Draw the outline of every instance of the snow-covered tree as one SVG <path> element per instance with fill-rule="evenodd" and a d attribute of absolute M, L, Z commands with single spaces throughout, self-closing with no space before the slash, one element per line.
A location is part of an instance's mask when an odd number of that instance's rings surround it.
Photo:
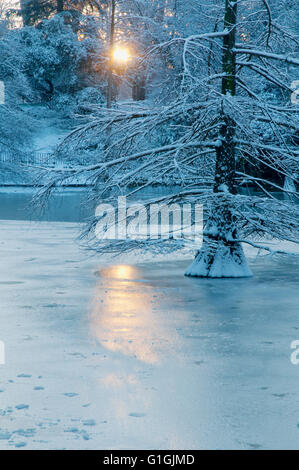
<path fill-rule="evenodd" d="M 58 13 L 65 11 L 77 11 L 82 13 L 84 9 L 87 13 L 95 13 L 99 15 L 103 13 L 107 5 L 107 0 L 20 0 L 20 8 L 19 13 L 22 18 L 23 26 L 32 26 L 37 24 L 44 19 L 48 19 Z"/>
<path fill-rule="evenodd" d="M 97 36 L 97 27 L 92 18 L 83 16 L 79 13 L 73 14 L 69 12 L 63 12 L 48 20 L 42 21 L 38 27 L 26 27 L 20 30 L 20 40 L 23 53 L 26 57 L 26 66 L 25 71 L 27 76 L 30 80 L 34 89 L 41 92 L 44 96 L 50 98 L 56 93 L 69 93 L 80 89 L 86 80 L 85 75 L 90 83 L 96 72 L 88 65 L 93 63 L 92 59 L 96 54 L 101 56 L 101 43 Z M 84 30 L 84 40 L 80 40 L 80 30 Z"/>
<path fill-rule="evenodd" d="M 107 194 L 135 194 L 146 186 L 167 181 L 181 185 L 178 191 L 164 198 L 164 202 L 196 202 L 204 204 L 205 220 L 203 244 L 186 274 L 190 276 L 209 277 L 242 277 L 252 275 L 242 249 L 242 242 L 272 253 L 269 239 L 287 240 L 298 243 L 298 207 L 293 200 L 299 195 L 283 183 L 287 177 L 297 186 L 298 158 L 298 107 L 291 102 L 292 86 L 299 60 L 296 56 L 298 42 L 294 29 L 280 22 L 281 9 L 271 9 L 271 2 L 267 0 L 225 0 L 211 1 L 207 0 L 197 8 L 202 12 L 201 28 L 195 21 L 191 32 L 192 14 L 188 19 L 188 35 L 173 35 L 166 41 L 152 46 L 147 55 L 159 54 L 174 47 L 180 56 L 182 71 L 179 88 L 170 101 L 162 106 L 150 100 L 135 109 L 118 106 L 106 113 L 103 108 L 94 113 L 94 118 L 70 136 L 65 143 L 69 149 L 102 139 L 103 145 L 96 164 L 57 171 L 45 193 L 71 176 L 85 172 L 93 182 L 97 203 Z M 139 243 L 146 248 L 169 246 L 169 242 L 149 239 Z M 116 250 L 135 248 L 137 241 L 121 240 L 113 243 Z M 277 192 L 293 196 L 283 200 L 277 196 Z M 181 247 L 181 241 L 172 240 L 173 249 Z M 287 0 L 280 0 L 281 8 L 290 6 Z M 110 249 L 97 241 L 96 249 Z M 90 234 L 96 222 L 96 218 L 90 225 Z"/>
<path fill-rule="evenodd" d="M 20 107 L 20 105 L 24 99 L 29 101 L 33 98 L 34 94 L 27 77 L 25 73 L 25 57 L 20 46 L 20 38 L 17 31 L 11 30 L 6 20 L 0 20 L 0 79 L 4 85 L 4 103 L 0 105 L 0 152 L 13 152 L 15 156 L 23 152 L 25 147 L 30 141 L 33 124 L 30 118 L 25 118 L 25 114 Z"/>

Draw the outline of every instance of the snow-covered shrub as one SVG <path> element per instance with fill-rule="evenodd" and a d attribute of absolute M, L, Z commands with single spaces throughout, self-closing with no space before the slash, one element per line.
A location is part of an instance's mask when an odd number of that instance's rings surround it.
<path fill-rule="evenodd" d="M 65 117 L 67 116 L 72 118 L 76 114 L 82 115 L 90 112 L 93 105 L 104 105 L 105 100 L 102 94 L 98 89 L 92 87 L 88 87 L 81 90 L 74 94 L 70 94 L 62 93 L 55 94 L 51 101 L 51 108 L 61 113 L 62 112 Z"/>
<path fill-rule="evenodd" d="M 34 125 L 33 121 L 27 114 L 27 113 L 18 107 L 7 106 L 5 105 L 0 105 L 0 153 L 8 153 L 13 155 L 17 162 L 18 155 L 24 154 L 31 140 L 32 132 Z"/>
<path fill-rule="evenodd" d="M 39 28 L 27 27 L 22 30 L 22 40 L 27 59 L 26 72 L 34 88 L 39 89 L 41 93 L 50 97 L 57 91 L 64 93 L 70 92 L 76 85 L 77 78 L 76 71 L 79 64 L 85 55 L 85 51 L 78 42 L 75 34 L 68 25 L 65 25 L 62 17 L 57 16 L 48 21 L 44 21 Z"/>
<path fill-rule="evenodd" d="M 69 115 L 70 116 L 73 112 L 76 105 L 76 101 L 75 96 L 70 94 L 69 94 L 62 93 L 54 95 L 54 96 L 51 101 L 51 107 L 59 112 L 63 112 L 65 116 Z"/>
<path fill-rule="evenodd" d="M 76 105 L 75 112 L 80 114 L 84 114 L 88 112 L 92 106 L 93 105 L 104 105 L 105 101 L 105 99 L 102 93 L 96 88 L 92 87 L 88 87 L 83 89 L 76 93 Z"/>
<path fill-rule="evenodd" d="M 5 90 L 5 103 L 0 105 L 0 153 L 12 152 L 16 159 L 20 153 L 25 152 L 31 138 L 31 133 L 33 126 L 33 121 L 21 107 L 21 104 L 25 101 L 29 101 L 34 98 L 34 93 L 24 72 L 25 64 L 25 57 L 20 46 L 20 39 L 19 32 L 9 29 L 7 23 L 3 21 L 0 24 L 0 80 L 4 82 Z"/>
<path fill-rule="evenodd" d="M 73 13 L 69 12 L 63 12 L 48 20 L 42 21 L 36 28 L 32 27 L 26 27 L 21 30 L 21 43 L 26 59 L 26 74 L 29 78 L 33 87 L 39 90 L 42 98 L 50 100 L 57 94 L 71 94 L 85 86 L 84 79 L 84 73 L 89 72 L 91 57 L 96 49 L 100 47 L 100 41 L 92 35 L 96 33 L 93 27 L 90 35 L 85 34 L 83 40 L 79 40 L 80 22 L 77 17 L 75 23 L 73 20 Z M 81 23 L 87 23 L 85 16 Z"/>
<path fill-rule="evenodd" d="M 13 30 L 9 29 L 8 24 L 4 21 L 0 21 L 0 79 L 5 83 L 6 97 L 6 103 L 11 102 L 19 102 L 22 100 L 30 100 L 33 96 L 33 91 L 28 80 L 28 78 L 25 72 L 26 62 L 26 56 L 21 47 L 19 30 Z"/>
<path fill-rule="evenodd" d="M 103 95 L 97 88 L 92 87 L 88 87 L 79 91 L 76 95 L 77 104 L 85 103 L 88 104 L 102 104 L 106 101 Z"/>

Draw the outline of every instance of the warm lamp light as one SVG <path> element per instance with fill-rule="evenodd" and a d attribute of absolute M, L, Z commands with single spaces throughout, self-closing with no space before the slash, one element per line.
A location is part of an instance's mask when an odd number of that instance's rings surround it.
<path fill-rule="evenodd" d="M 80 42 L 84 40 L 86 37 L 87 36 L 83 33 L 82 33 L 78 35 L 78 41 L 80 41 Z"/>
<path fill-rule="evenodd" d="M 113 49 L 112 54 L 113 63 L 114 62 L 121 63 L 123 64 L 129 61 L 130 55 L 128 48 L 119 46 L 117 46 Z"/>

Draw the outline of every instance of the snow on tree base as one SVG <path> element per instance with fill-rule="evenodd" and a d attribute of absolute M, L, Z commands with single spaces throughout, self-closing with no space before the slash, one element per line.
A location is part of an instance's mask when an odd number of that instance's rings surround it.
<path fill-rule="evenodd" d="M 252 273 L 248 265 L 242 248 L 240 244 L 235 244 L 234 247 L 225 245 L 223 242 L 219 242 L 216 247 L 205 243 L 193 262 L 184 274 L 187 276 L 193 277 L 214 278 L 234 278 L 251 277 Z"/>

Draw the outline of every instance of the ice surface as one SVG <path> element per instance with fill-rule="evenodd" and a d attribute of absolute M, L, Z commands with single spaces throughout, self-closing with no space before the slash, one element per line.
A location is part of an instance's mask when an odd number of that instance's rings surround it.
<path fill-rule="evenodd" d="M 6 343 L 6 364 L 0 367 L 0 448 L 53 449 L 139 449 L 281 448 L 296 449 L 299 441 L 298 382 L 299 367 L 290 363 L 290 343 L 299 337 L 298 296 L 299 267 L 292 258 L 275 262 L 268 257 L 250 263 L 255 277 L 249 279 L 219 280 L 186 278 L 183 273 L 191 260 L 156 261 L 135 265 L 126 260 L 104 260 L 81 253 L 74 241 L 79 229 L 77 224 L 0 221 L 0 339 Z"/>
<path fill-rule="evenodd" d="M 10 220 L 12 217 L 16 220 L 50 221 L 81 222 L 94 214 L 94 206 L 89 206 L 86 202 L 86 189 L 76 188 L 66 189 L 54 193 L 51 197 L 46 207 L 46 210 L 41 212 L 37 208 L 33 209 L 32 204 L 32 199 L 37 189 L 30 187 L 0 187 L 0 219 Z"/>

